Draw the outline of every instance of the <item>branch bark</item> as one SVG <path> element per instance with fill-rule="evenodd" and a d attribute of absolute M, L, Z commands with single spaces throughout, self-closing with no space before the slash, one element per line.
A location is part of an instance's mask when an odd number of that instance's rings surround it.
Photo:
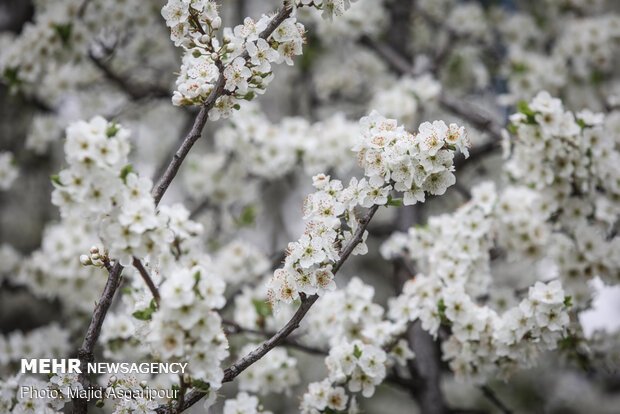
<path fill-rule="evenodd" d="M 117 262 L 112 268 L 100 299 L 96 306 L 86 334 L 81 347 L 78 351 L 78 357 L 80 360 L 80 368 L 82 373 L 79 375 L 79 379 L 86 390 L 90 382 L 87 373 L 87 365 L 94 360 L 94 348 L 100 334 L 102 325 L 108 311 L 112 303 L 114 295 L 120 283 L 121 274 L 123 267 Z M 84 399 L 73 399 L 73 414 L 83 414 L 87 413 L 88 406 L 88 401 Z"/>
<path fill-rule="evenodd" d="M 133 266 L 137 269 L 147 286 L 151 292 L 155 301 L 159 304 L 160 299 L 160 295 L 158 290 L 148 272 L 142 263 L 140 259 L 133 257 Z"/>

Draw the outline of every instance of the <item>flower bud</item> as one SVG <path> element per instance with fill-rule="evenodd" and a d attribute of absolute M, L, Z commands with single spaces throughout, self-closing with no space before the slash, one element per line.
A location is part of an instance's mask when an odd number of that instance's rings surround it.
<path fill-rule="evenodd" d="M 222 23 L 222 19 L 219 16 L 214 19 L 213 19 L 211 23 L 211 27 L 216 30 L 220 28 Z"/>
<path fill-rule="evenodd" d="M 91 258 L 91 260 L 95 261 L 100 259 L 100 258 L 99 254 L 95 253 L 93 254 L 92 254 L 90 258 Z"/>
<path fill-rule="evenodd" d="M 114 384 L 118 381 L 117 377 L 113 375 L 113 376 L 110 377 L 108 381 L 109 384 Z"/>
<path fill-rule="evenodd" d="M 82 265 L 87 266 L 92 264 L 91 258 L 87 255 L 84 254 L 80 256 L 80 261 Z"/>
<path fill-rule="evenodd" d="M 139 384 L 142 389 L 143 387 L 143 389 L 147 387 L 147 382 L 146 380 L 142 380 Z"/>
<path fill-rule="evenodd" d="M 91 254 L 95 254 L 99 252 L 99 250 L 97 246 L 93 245 L 90 250 L 90 251 Z"/>
<path fill-rule="evenodd" d="M 214 51 L 211 55 L 211 59 L 214 61 L 216 61 L 219 57 L 220 56 L 216 53 Z"/>

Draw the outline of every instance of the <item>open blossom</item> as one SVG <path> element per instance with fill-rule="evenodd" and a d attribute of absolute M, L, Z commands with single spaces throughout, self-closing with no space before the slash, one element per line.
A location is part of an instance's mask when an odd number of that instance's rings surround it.
<path fill-rule="evenodd" d="M 224 75 L 226 79 L 225 88 L 230 91 L 238 90 L 241 93 L 246 93 L 248 89 L 248 85 L 247 81 L 252 73 L 245 65 L 245 60 L 239 56 L 232 63 L 228 65 L 224 71 Z"/>

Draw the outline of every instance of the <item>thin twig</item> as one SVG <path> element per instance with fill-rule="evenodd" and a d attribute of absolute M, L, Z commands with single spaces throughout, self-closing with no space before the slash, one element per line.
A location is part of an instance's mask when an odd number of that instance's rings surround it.
<path fill-rule="evenodd" d="M 276 333 L 261 330 L 242 327 L 234 321 L 227 320 L 223 320 L 223 324 L 227 327 L 227 334 L 246 334 L 255 335 L 268 338 L 274 336 Z M 327 350 L 311 346 L 303 343 L 292 337 L 288 337 L 282 341 L 282 345 L 297 349 L 309 354 L 320 355 L 324 356 L 328 354 Z"/>
<path fill-rule="evenodd" d="M 133 261 L 133 265 L 139 272 L 154 298 L 157 304 L 160 300 L 160 295 L 158 290 L 148 272 L 142 263 L 141 260 L 134 256 Z"/>
<path fill-rule="evenodd" d="M 136 85 L 126 77 L 115 72 L 100 58 L 95 55 L 92 50 L 89 53 L 89 58 L 94 64 L 104 75 L 106 79 L 107 79 L 128 95 L 134 101 L 147 98 L 166 98 L 171 96 L 170 91 L 167 90 L 158 86 L 144 86 Z"/>
<path fill-rule="evenodd" d="M 511 410 L 500 400 L 496 394 L 491 388 L 486 385 L 481 385 L 483 386 L 479 386 L 484 396 L 491 402 L 504 414 L 512 414 L 512 410 Z"/>

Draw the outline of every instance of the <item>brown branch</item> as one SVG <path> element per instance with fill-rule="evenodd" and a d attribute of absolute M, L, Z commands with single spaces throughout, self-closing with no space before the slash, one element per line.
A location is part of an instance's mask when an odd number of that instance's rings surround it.
<path fill-rule="evenodd" d="M 240 359 L 225 370 L 224 374 L 223 383 L 230 382 L 242 372 L 287 338 L 294 330 L 298 328 L 301 321 L 318 298 L 318 295 L 307 296 L 301 293 L 301 304 L 291 319 L 279 330 L 271 337 L 261 344 L 255 349 Z M 332 272 L 335 275 L 351 254 L 354 249 L 361 241 L 368 224 L 378 209 L 379 205 L 373 205 L 363 217 L 359 219 L 359 226 L 349 242 L 342 251 L 339 259 L 335 264 Z M 157 409 L 157 414 L 172 414 L 178 411 L 183 411 L 196 403 L 205 396 L 204 392 L 194 390 L 186 395 L 185 404 L 180 410 L 177 410 L 177 404 L 171 407 L 167 405 L 161 406 Z"/>
<path fill-rule="evenodd" d="M 223 320 L 223 325 L 225 325 L 228 334 L 249 334 L 269 338 L 275 335 L 275 332 L 270 332 L 262 330 L 247 328 L 241 326 L 233 321 L 227 320 Z M 281 343 L 281 345 L 297 349 L 309 354 L 320 355 L 324 356 L 328 354 L 328 350 L 310 346 L 299 341 L 292 337 L 287 337 Z"/>
<path fill-rule="evenodd" d="M 142 263 L 140 259 L 133 257 L 133 266 L 137 269 L 141 276 L 144 281 L 151 292 L 155 301 L 159 304 L 160 299 L 160 295 L 158 290 L 148 272 Z"/>
<path fill-rule="evenodd" d="M 102 325 L 106 315 L 111 305 L 115 293 L 119 286 L 123 267 L 117 262 L 112 268 L 109 273 L 107 281 L 99 301 L 96 306 L 86 334 L 81 347 L 78 351 L 78 357 L 80 360 L 80 368 L 82 373 L 79 375 L 79 379 L 85 389 L 90 383 L 87 373 L 87 363 L 94 361 L 94 348 L 100 334 Z M 86 414 L 88 402 L 86 399 L 76 399 L 73 400 L 73 414 Z"/>

